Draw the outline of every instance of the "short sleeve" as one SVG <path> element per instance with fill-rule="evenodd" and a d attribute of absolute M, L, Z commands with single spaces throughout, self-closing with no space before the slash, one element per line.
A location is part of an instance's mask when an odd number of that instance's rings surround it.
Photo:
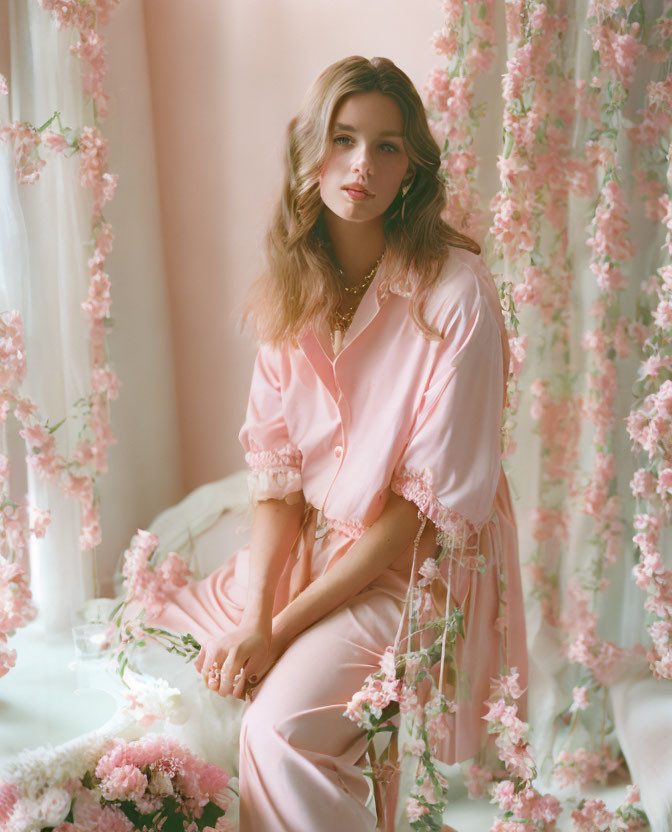
<path fill-rule="evenodd" d="M 393 471 L 390 489 L 416 505 L 453 544 L 464 545 L 471 535 L 489 518 L 497 486 L 501 464 L 501 431 L 504 384 L 502 335 L 499 324 L 485 298 L 472 282 L 467 298 L 449 308 L 443 333 L 445 337 L 438 343 L 428 380 L 407 441 Z"/>
<path fill-rule="evenodd" d="M 280 366 L 281 356 L 280 351 L 263 344 L 259 349 L 255 360 L 245 421 L 239 433 L 239 439 L 245 450 L 245 460 L 250 469 L 248 480 L 250 496 L 253 503 L 268 499 L 282 499 L 302 489 L 301 469 L 302 453 L 290 440 L 283 413 Z"/>

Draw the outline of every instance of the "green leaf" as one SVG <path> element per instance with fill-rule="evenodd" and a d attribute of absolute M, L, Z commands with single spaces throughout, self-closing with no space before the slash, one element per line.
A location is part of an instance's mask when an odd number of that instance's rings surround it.
<path fill-rule="evenodd" d="M 208 826 L 215 827 L 218 819 L 225 814 L 224 810 L 212 801 L 211 801 L 204 807 L 202 817 L 195 820 L 199 830 L 201 830 Z"/>
<path fill-rule="evenodd" d="M 143 814 L 139 812 L 135 803 L 130 801 L 114 801 L 113 805 L 117 806 L 137 829 L 142 831 L 143 827 L 150 829 L 155 829 L 164 810 Z M 179 827 L 179 832 L 184 832 L 183 827 Z M 163 829 L 167 829 L 164 825 Z"/>
<path fill-rule="evenodd" d="M 161 832 L 184 832 L 186 818 L 181 812 L 175 811 L 169 811 L 168 807 L 166 806 L 163 811 L 166 817 L 166 821 L 161 828 Z M 150 826 L 149 829 L 154 830 L 156 826 Z M 204 827 L 199 827 L 200 829 Z"/>

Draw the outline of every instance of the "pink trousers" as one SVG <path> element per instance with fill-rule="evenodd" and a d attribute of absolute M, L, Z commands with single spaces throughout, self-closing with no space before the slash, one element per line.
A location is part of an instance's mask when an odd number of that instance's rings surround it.
<path fill-rule="evenodd" d="M 368 674 L 379 669 L 385 647 L 394 643 L 411 566 L 403 557 L 353 598 L 297 636 L 255 690 L 244 711 L 241 724 L 239 768 L 240 832 L 371 832 L 377 827 L 373 809 L 366 807 L 370 780 L 363 774 L 368 744 L 364 730 L 343 714 L 350 697 L 361 688 Z M 246 546 L 210 576 L 177 590 L 162 615 L 149 621 L 177 632 L 190 632 L 199 640 L 238 625 L 246 602 L 248 551 Z M 311 579 L 322 573 L 330 561 L 344 553 L 353 541 L 332 533 L 314 548 Z M 387 789 L 388 829 L 392 831 L 397 781 Z"/>

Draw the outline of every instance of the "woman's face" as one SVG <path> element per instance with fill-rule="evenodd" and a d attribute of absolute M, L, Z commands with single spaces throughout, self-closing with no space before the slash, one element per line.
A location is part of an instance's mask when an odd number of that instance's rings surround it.
<path fill-rule="evenodd" d="M 351 93 L 343 99 L 334 112 L 330 134 L 330 151 L 320 173 L 320 194 L 326 208 L 343 219 L 357 222 L 368 221 L 382 215 L 396 196 L 409 165 L 402 138 L 403 121 L 400 109 L 395 100 L 379 92 Z"/>

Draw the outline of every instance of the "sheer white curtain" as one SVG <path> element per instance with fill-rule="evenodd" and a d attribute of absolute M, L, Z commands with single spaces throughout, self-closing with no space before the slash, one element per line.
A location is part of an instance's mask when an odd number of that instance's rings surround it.
<path fill-rule="evenodd" d="M 55 483 L 42 481 L 24 461 L 25 448 L 15 425 L 8 425 L 14 499 L 27 501 L 36 507 L 51 508 L 51 523 L 44 538 L 30 541 L 31 587 L 40 612 L 34 625 L 50 632 L 67 629 L 84 600 L 97 593 L 97 570 L 104 585 L 109 583 L 117 558 L 138 526 L 147 526 L 158 512 L 183 496 L 168 306 L 161 242 L 149 88 L 141 4 L 121 2 L 108 26 L 119 48 L 110 57 L 106 88 L 112 87 L 110 112 L 100 131 L 110 139 L 109 170 L 122 171 L 116 195 L 103 212 L 112 225 L 117 247 L 105 261 L 112 283 L 112 316 L 116 324 L 109 341 L 112 365 L 121 378 L 121 395 L 112 407 L 111 423 L 119 444 L 109 447 L 109 471 L 98 476 L 104 542 L 93 552 L 79 551 L 80 509 L 77 499 L 64 497 Z M 68 158 L 43 148 L 42 155 L 48 161 L 35 184 L 16 184 L 9 143 L 1 142 L 0 157 L 0 309 L 19 309 L 24 323 L 27 374 L 23 390 L 38 407 L 39 417 L 53 425 L 67 417 L 55 433 L 58 451 L 68 457 L 74 448 L 81 425 L 74 402 L 89 391 L 88 323 L 79 305 L 87 297 L 88 259 L 91 255 L 91 195 L 79 182 L 79 153 Z M 62 124 L 75 130 L 93 122 L 91 102 L 83 96 L 79 59 L 70 53 L 71 30 L 58 31 L 53 16 L 34 1 L 10 0 L 8 21 L 10 54 L 9 96 L 0 96 L 0 117 L 5 124 L 17 119 L 40 127 L 58 109 Z M 132 122 L 138 140 L 114 145 Z M 118 94 L 132 88 L 134 95 Z"/>
<path fill-rule="evenodd" d="M 72 403 L 89 392 L 89 364 L 86 323 L 78 304 L 86 297 L 90 230 L 89 194 L 79 186 L 77 154 L 68 159 L 56 154 L 42 170 L 38 181 L 31 185 L 16 185 L 6 144 L 4 150 L 2 200 L 8 217 L 2 228 L 2 309 L 18 308 L 23 318 L 28 371 L 23 389 L 37 406 L 40 417 L 54 425 L 64 417 L 68 417 L 55 434 L 60 451 L 68 456 L 74 448 L 79 426 L 72 416 Z M 37 3 L 12 2 L 10 6 L 10 36 L 12 48 L 10 118 L 40 125 L 58 108 L 64 125 L 78 127 L 86 116 L 77 62 L 68 50 L 70 34 L 66 29 L 58 32 L 51 18 Z M 40 622 L 48 632 L 69 626 L 71 613 L 93 592 L 95 581 L 92 553 L 78 550 L 79 506 L 76 500 L 64 497 L 55 483 L 42 480 L 27 466 L 28 503 L 51 510 L 51 523 L 46 537 L 31 541 L 31 588 L 41 612 Z M 14 453 L 13 465 L 21 463 Z"/>

